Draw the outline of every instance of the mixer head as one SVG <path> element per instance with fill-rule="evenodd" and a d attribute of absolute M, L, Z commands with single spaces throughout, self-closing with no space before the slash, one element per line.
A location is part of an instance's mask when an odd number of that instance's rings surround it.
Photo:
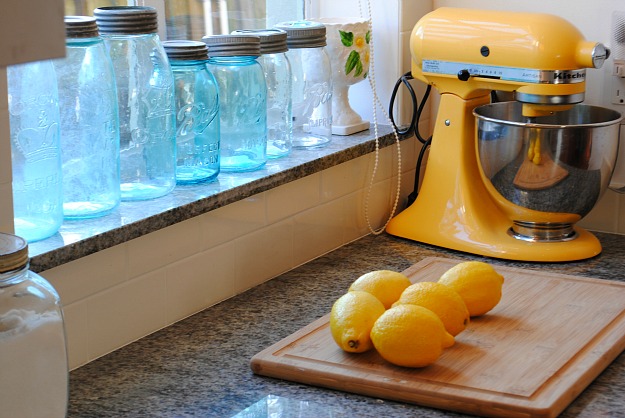
<path fill-rule="evenodd" d="M 523 13 L 451 8 L 440 8 L 423 17 L 413 29 L 410 42 L 413 76 L 436 87 L 440 93 L 453 93 L 466 100 L 488 94 L 491 90 L 514 91 L 516 100 L 524 104 L 523 113 L 527 116 L 537 116 L 547 114 L 554 110 L 565 110 L 571 106 L 584 100 L 586 68 L 600 68 L 609 55 L 609 51 L 603 44 L 584 40 L 582 34 L 569 22 L 556 16 L 536 13 Z"/>

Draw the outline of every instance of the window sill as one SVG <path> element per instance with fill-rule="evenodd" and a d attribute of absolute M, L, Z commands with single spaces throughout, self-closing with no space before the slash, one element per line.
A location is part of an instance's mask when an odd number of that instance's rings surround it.
<path fill-rule="evenodd" d="M 29 244 L 32 271 L 41 272 L 156 231 L 218 208 L 351 160 L 374 151 L 375 147 L 374 130 L 370 130 L 348 136 L 334 136 L 332 142 L 327 147 L 316 150 L 295 150 L 287 157 L 269 161 L 263 169 L 246 173 L 220 174 L 215 182 L 196 185 L 178 186 L 170 194 L 154 200 L 138 202 L 122 202 L 114 212 L 104 217 L 79 221 L 65 221 L 57 234 L 45 240 Z M 390 126 L 379 126 L 379 144 L 381 148 L 393 144 L 395 139 Z"/>

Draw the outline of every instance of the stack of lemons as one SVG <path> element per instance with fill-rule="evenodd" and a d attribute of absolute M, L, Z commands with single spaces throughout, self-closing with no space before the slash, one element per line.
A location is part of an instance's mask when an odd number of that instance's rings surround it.
<path fill-rule="evenodd" d="M 437 282 L 419 282 L 414 284 L 403 274 L 388 270 L 377 270 L 362 275 L 352 283 L 347 293 L 340 297 L 333 305 L 330 316 L 330 329 L 333 338 L 340 348 L 347 352 L 361 353 L 374 348 L 385 360 L 396 365 L 408 367 L 424 367 L 436 361 L 444 349 L 453 345 L 455 336 L 467 328 L 471 317 L 485 314 L 499 303 L 502 293 L 503 278 L 490 264 L 476 261 L 460 262 L 445 272 Z"/>

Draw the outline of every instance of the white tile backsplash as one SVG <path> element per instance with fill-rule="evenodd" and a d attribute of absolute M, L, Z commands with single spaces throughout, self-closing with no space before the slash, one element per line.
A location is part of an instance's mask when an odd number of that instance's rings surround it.
<path fill-rule="evenodd" d="M 41 274 L 48 280 L 63 297 L 64 304 L 71 304 L 120 284 L 126 281 L 129 277 L 127 257 L 128 257 L 127 245 L 123 244 L 100 251 L 88 256 L 46 271 Z"/>
<path fill-rule="evenodd" d="M 168 325 L 167 318 L 167 312 L 166 269 L 159 269 L 133 279 L 127 282 L 99 293 L 87 299 L 87 341 L 90 359 L 99 357 Z M 73 324 L 70 319 L 69 325 Z M 73 359 L 69 362 L 74 363 Z"/>
<path fill-rule="evenodd" d="M 619 216 L 619 196 L 615 193 L 606 193 L 599 201 L 592 211 L 578 223 L 579 226 L 598 231 L 614 232 L 618 230 L 619 226 L 618 222 Z"/>
<path fill-rule="evenodd" d="M 344 244 L 343 237 L 345 233 L 346 215 L 344 211 L 344 206 L 341 200 L 337 199 L 323 204 L 298 215 L 294 217 L 294 236 L 293 240 L 294 252 L 294 264 L 299 265 L 328 252 Z"/>
<path fill-rule="evenodd" d="M 265 226 L 267 222 L 265 196 L 264 192 L 260 194 L 253 196 L 207 213 L 199 217 L 202 231 L 202 248 L 207 249 L 219 244 L 226 242 L 256 230 Z"/>
<path fill-rule="evenodd" d="M 365 174 L 368 168 L 368 158 L 361 157 L 354 160 L 330 168 L 321 173 L 322 197 L 324 202 L 330 201 L 354 192 L 362 188 L 365 183 Z"/>
<path fill-rule="evenodd" d="M 64 304 L 63 308 L 64 320 L 68 350 L 69 368 L 73 369 L 79 366 L 87 363 L 96 357 L 91 355 L 89 348 L 89 327 L 88 316 L 89 298 L 82 301 L 70 304 Z"/>
<path fill-rule="evenodd" d="M 240 293 L 268 280 L 292 268 L 294 247 L 293 242 L 295 235 L 293 221 L 289 219 L 276 223 L 237 239 L 234 243 L 235 247 L 235 292 Z"/>
<path fill-rule="evenodd" d="M 235 244 L 230 242 L 200 253 L 193 255 L 166 267 L 167 309 L 167 323 L 173 323 L 200 311 L 207 307 L 231 297 L 236 294 L 235 288 L 236 274 Z"/>
<path fill-rule="evenodd" d="M 132 278 L 150 271 L 170 264 L 200 251 L 202 246 L 200 219 L 196 217 L 182 222 L 174 226 L 168 227 L 132 240 L 126 243 L 128 258 L 128 275 Z"/>
<path fill-rule="evenodd" d="M 374 155 L 369 154 L 210 212 L 150 234 L 41 273 L 58 290 L 65 307 L 71 368 L 75 368 L 109 352 L 254 286 L 369 233 L 364 216 L 364 199 L 367 195 Z M 369 204 L 371 225 L 377 229 L 385 222 L 390 211 L 391 189 L 395 190 L 397 159 L 395 145 L 381 149 L 379 154 L 380 176 L 374 179 Z M 402 167 L 408 173 L 414 169 L 414 138 L 402 142 Z"/>
<path fill-rule="evenodd" d="M 321 183 L 322 173 L 314 173 L 295 182 L 291 182 L 270 190 L 265 193 L 267 221 L 270 224 L 294 215 L 300 212 L 311 208 L 319 204 L 321 197 Z"/>

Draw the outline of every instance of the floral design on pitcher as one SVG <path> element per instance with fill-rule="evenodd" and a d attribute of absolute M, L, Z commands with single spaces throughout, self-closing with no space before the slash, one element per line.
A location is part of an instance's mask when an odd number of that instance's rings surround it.
<path fill-rule="evenodd" d="M 346 75 L 350 74 L 353 70 L 353 77 L 357 78 L 361 76 L 363 79 L 367 77 L 367 72 L 363 70 L 368 67 L 370 56 L 369 48 L 364 48 L 370 43 L 371 37 L 371 31 L 367 31 L 365 35 L 354 35 L 355 32 L 339 30 L 340 37 L 342 45 L 349 48 L 354 47 L 349 54 L 344 65 Z"/>

